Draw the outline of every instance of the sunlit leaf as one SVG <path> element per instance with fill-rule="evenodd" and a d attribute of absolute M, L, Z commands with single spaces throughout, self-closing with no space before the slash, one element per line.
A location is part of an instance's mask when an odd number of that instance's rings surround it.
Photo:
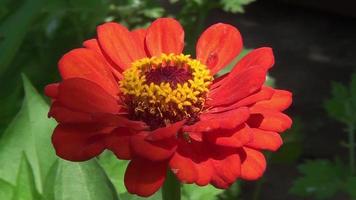
<path fill-rule="evenodd" d="M 7 182 L 1 179 L 0 180 L 0 199 L 5 199 L 3 200 L 10 199 L 11 199 L 13 194 L 14 188 L 14 186 Z"/>
<path fill-rule="evenodd" d="M 23 78 L 24 83 L 25 97 L 21 110 L 13 120 L 6 130 L 3 136 L 0 140 L 0 166 L 0 178 L 8 182 L 13 185 L 16 185 L 16 179 L 23 155 L 23 153 L 27 157 L 29 164 L 33 171 L 33 174 L 37 189 L 40 193 L 42 190 L 42 185 L 46 175 L 50 168 L 56 158 L 51 142 L 51 137 L 52 131 L 56 123 L 52 120 L 47 118 L 48 106 L 46 103 L 29 82 L 27 78 Z"/>
<path fill-rule="evenodd" d="M 44 196 L 46 200 L 118 200 L 118 197 L 114 188 L 112 184 L 106 175 L 104 171 L 94 158 L 90 161 L 82 162 L 71 162 L 59 159 L 52 167 L 47 178 L 44 190 Z"/>
<path fill-rule="evenodd" d="M 124 184 L 124 176 L 126 168 L 128 164 L 128 161 L 123 160 L 119 160 L 114 154 L 109 151 L 106 151 L 100 155 L 98 161 L 105 171 L 114 185 L 116 190 L 120 194 L 127 192 L 127 191 Z"/>

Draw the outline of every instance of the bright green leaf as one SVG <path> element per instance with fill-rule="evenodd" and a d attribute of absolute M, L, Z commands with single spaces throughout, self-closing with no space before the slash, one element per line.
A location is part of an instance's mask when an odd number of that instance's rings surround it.
<path fill-rule="evenodd" d="M 13 194 L 14 188 L 14 186 L 7 182 L 1 179 L 0 180 L 0 199 L 7 200 L 7 199 L 11 199 Z"/>
<path fill-rule="evenodd" d="M 17 175 L 16 186 L 15 186 L 13 195 L 12 200 L 39 200 L 40 196 L 36 189 L 34 177 L 34 175 L 30 166 L 30 164 L 27 159 L 25 155 L 23 154 L 21 161 L 19 170 Z"/>
<path fill-rule="evenodd" d="M 40 193 L 42 190 L 42 185 L 46 175 L 50 168 L 56 158 L 51 142 L 51 134 L 56 123 L 52 120 L 47 118 L 47 115 L 49 108 L 47 104 L 29 82 L 27 78 L 23 78 L 24 83 L 25 97 L 21 110 L 5 131 L 3 136 L 0 140 L 0 163 L 7 163 L 0 165 L 0 178 L 14 185 L 16 184 L 16 176 L 19 170 L 23 153 L 25 154 L 31 167 L 32 168 L 37 189 Z"/>
<path fill-rule="evenodd" d="M 104 171 L 95 159 L 89 161 L 83 162 L 71 162 L 59 159 L 52 167 L 46 181 L 46 184 L 44 190 L 44 196 L 46 200 L 118 200 L 118 197 L 114 188 Z"/>
<path fill-rule="evenodd" d="M 126 200 L 162 200 L 162 194 L 160 189 L 159 191 L 158 191 L 154 194 L 151 196 L 146 198 L 137 196 L 138 195 L 133 195 L 127 192 L 122 194 L 120 194 L 121 199 Z"/>
<path fill-rule="evenodd" d="M 127 191 L 124 184 L 124 176 L 127 165 L 128 165 L 128 161 L 123 160 L 119 160 L 114 154 L 109 151 L 106 151 L 100 155 L 98 161 L 105 171 L 114 185 L 119 195 L 120 194 L 127 192 Z"/>
<path fill-rule="evenodd" d="M 200 199 L 209 200 L 218 200 L 217 195 L 218 195 L 225 191 L 224 190 L 218 189 L 210 185 L 204 186 L 203 187 L 195 185 L 196 184 L 184 184 L 182 188 L 182 199 L 185 200 L 202 200 Z"/>

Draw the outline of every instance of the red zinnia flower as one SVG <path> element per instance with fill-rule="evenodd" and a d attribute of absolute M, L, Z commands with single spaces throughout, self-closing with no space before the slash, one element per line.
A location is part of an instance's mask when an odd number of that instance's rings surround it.
<path fill-rule="evenodd" d="M 253 180 L 260 178 L 266 167 L 266 162 L 261 150 L 277 150 L 283 142 L 279 134 L 291 126 L 291 119 L 281 112 L 291 105 L 292 97 L 290 92 L 274 89 L 264 85 L 267 70 L 275 63 L 271 48 L 261 48 L 254 50 L 237 63 L 231 72 L 214 80 L 214 75 L 232 61 L 242 49 L 242 41 L 239 31 L 231 25 L 219 23 L 211 26 L 201 35 L 196 46 L 196 60 L 182 54 L 184 43 L 184 32 L 179 22 L 173 19 L 161 18 L 153 22 L 149 28 L 130 31 L 118 23 L 105 23 L 97 28 L 98 37 L 84 42 L 84 48 L 75 49 L 64 55 L 59 62 L 59 70 L 63 80 L 59 83 L 48 85 L 45 90 L 47 96 L 53 99 L 49 115 L 57 120 L 59 124 L 55 130 L 52 138 L 57 155 L 70 161 L 83 161 L 98 155 L 105 149 L 113 151 L 118 158 L 131 160 L 125 175 L 125 184 L 129 192 L 143 196 L 149 196 L 159 189 L 164 181 L 167 170 L 171 170 L 182 183 L 194 183 L 201 186 L 211 184 L 218 188 L 227 188 L 238 178 Z"/>

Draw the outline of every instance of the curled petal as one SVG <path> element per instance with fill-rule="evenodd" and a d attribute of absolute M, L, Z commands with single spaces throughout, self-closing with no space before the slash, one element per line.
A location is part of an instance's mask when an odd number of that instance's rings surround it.
<path fill-rule="evenodd" d="M 44 90 L 45 95 L 52 98 L 57 98 L 58 94 L 58 91 L 59 83 L 53 83 L 48 85 L 47 85 Z"/>
<path fill-rule="evenodd" d="M 227 147 L 238 148 L 243 146 L 247 144 L 253 140 L 253 131 L 245 124 L 243 124 L 232 130 L 217 130 L 210 132 L 206 133 L 205 136 L 207 140 L 217 145 L 219 145 Z"/>
<path fill-rule="evenodd" d="M 128 192 L 132 194 L 136 194 L 143 197 L 148 197 L 155 193 L 162 185 L 166 177 L 167 165 L 166 161 L 160 162 L 152 162 L 152 161 L 139 158 L 134 158 L 129 164 L 126 171 L 124 181 Z"/>
<path fill-rule="evenodd" d="M 247 107 L 241 107 L 241 108 L 224 112 L 211 114 L 207 113 L 208 114 L 202 114 L 200 117 L 200 121 L 199 121 L 194 124 L 190 126 L 186 126 L 183 130 L 189 132 L 206 132 L 211 131 L 217 129 L 232 129 L 236 127 L 247 120 L 249 116 L 249 112 Z"/>
<path fill-rule="evenodd" d="M 268 109 L 280 111 L 284 111 L 286 109 L 291 105 L 292 101 L 292 93 L 288 91 L 282 90 L 275 90 L 273 95 L 271 98 L 271 99 L 258 102 L 254 105 L 255 108 L 260 109 Z"/>
<path fill-rule="evenodd" d="M 280 112 L 268 110 L 263 110 L 259 111 L 254 111 L 251 115 L 247 122 L 248 122 L 249 126 L 255 128 L 259 128 L 263 130 L 279 132 L 279 133 L 283 132 L 291 127 L 292 124 L 292 120 L 286 115 Z"/>
<path fill-rule="evenodd" d="M 159 18 L 153 22 L 147 30 L 146 38 L 145 43 L 146 41 L 146 46 L 151 56 L 159 56 L 163 53 L 167 54 L 171 53 L 178 54 L 182 53 L 184 46 L 184 31 L 182 27 L 179 22 L 171 18 Z"/>
<path fill-rule="evenodd" d="M 260 129 L 254 128 L 252 130 L 253 134 L 253 138 L 250 142 L 245 145 L 247 146 L 256 149 L 266 150 L 275 151 L 280 147 L 283 143 L 281 136 L 277 132 L 269 131 L 265 131 Z"/>
<path fill-rule="evenodd" d="M 104 135 L 102 134 L 94 127 L 86 125 L 71 125 L 59 124 L 54 131 L 52 138 L 52 142 L 56 151 L 56 154 L 60 157 L 67 160 L 74 161 L 84 161 L 92 158 L 100 154 L 105 148 L 104 139 Z"/>
<path fill-rule="evenodd" d="M 262 87 L 262 89 L 254 94 L 242 99 L 239 101 L 231 105 L 227 106 L 222 106 L 210 108 L 209 111 L 211 113 L 215 113 L 222 112 L 234 109 L 245 106 L 249 106 L 256 103 L 257 102 L 262 102 L 269 99 L 273 96 L 275 90 L 269 87 Z"/>
<path fill-rule="evenodd" d="M 85 79 L 77 78 L 73 78 L 71 79 L 67 79 L 62 82 L 59 87 L 58 96 L 58 101 L 63 105 L 73 110 L 78 111 L 90 113 L 109 113 L 116 114 L 120 112 L 120 107 L 117 101 L 113 96 L 106 92 L 103 88 L 96 84 L 92 82 Z"/>
<path fill-rule="evenodd" d="M 150 133 L 148 132 L 142 132 L 132 136 L 130 140 L 130 144 L 134 152 L 138 155 L 146 159 L 148 159 L 154 161 L 158 161 L 167 159 L 172 156 L 176 148 L 176 143 L 175 139 L 169 139 L 162 141 L 149 141 L 145 139 Z"/>
<path fill-rule="evenodd" d="M 263 174 L 266 168 L 266 161 L 264 155 L 260 152 L 251 148 L 245 147 L 244 146 L 242 154 L 241 155 L 242 159 L 241 170 L 241 178 L 242 178 L 246 180 L 255 180 L 261 177 Z"/>
<path fill-rule="evenodd" d="M 184 124 L 186 120 L 181 120 L 183 121 L 180 121 L 162 128 L 159 128 L 151 132 L 146 138 L 146 139 L 150 141 L 154 141 L 166 139 L 173 137 L 177 137 L 177 134 Z"/>
<path fill-rule="evenodd" d="M 211 70 L 211 75 L 215 75 L 218 71 L 225 67 L 239 54 L 242 48 L 242 39 L 239 31 L 234 27 L 227 24 L 219 23 L 211 26 L 203 32 L 199 39 L 197 43 L 196 49 L 197 59 L 206 65 Z"/>
<path fill-rule="evenodd" d="M 214 90 L 209 93 L 209 99 L 207 99 L 207 106 L 220 106 L 232 104 L 242 99 L 247 97 L 257 91 L 261 89 L 262 86 L 265 81 L 266 75 L 266 70 L 257 66 L 248 69 L 233 77 L 226 77 L 227 80 L 218 88 Z"/>

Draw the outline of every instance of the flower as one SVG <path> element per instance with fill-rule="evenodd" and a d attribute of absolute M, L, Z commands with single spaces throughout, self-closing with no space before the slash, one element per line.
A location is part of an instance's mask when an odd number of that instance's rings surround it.
<path fill-rule="evenodd" d="M 105 148 L 113 151 L 118 158 L 130 160 L 125 176 L 125 184 L 129 192 L 142 196 L 150 196 L 161 187 L 165 179 L 167 170 L 171 170 L 182 183 L 194 183 L 201 186 L 211 184 L 218 188 L 227 188 L 238 178 L 253 180 L 260 178 L 265 171 L 266 163 L 262 150 L 276 151 L 283 143 L 279 134 L 289 128 L 292 122 L 288 116 L 281 112 L 291 105 L 292 95 L 287 91 L 274 89 L 264 85 L 266 74 L 274 63 L 273 50 L 266 47 L 255 49 L 237 63 L 229 74 L 214 78 L 215 74 L 228 65 L 242 50 L 242 39 L 238 30 L 231 25 L 220 23 L 211 26 L 201 34 L 196 46 L 196 58 L 182 54 L 184 43 L 184 32 L 179 22 L 170 18 L 159 18 L 147 28 L 130 31 L 120 24 L 110 22 L 99 26 L 97 30 L 97 38 L 85 41 L 82 48 L 74 49 L 63 56 L 59 62 L 59 70 L 63 80 L 59 83 L 50 84 L 45 89 L 45 94 L 53 99 L 48 116 L 54 117 L 59 123 L 53 134 L 52 141 L 58 156 L 71 161 L 84 161 L 99 155 Z"/>

